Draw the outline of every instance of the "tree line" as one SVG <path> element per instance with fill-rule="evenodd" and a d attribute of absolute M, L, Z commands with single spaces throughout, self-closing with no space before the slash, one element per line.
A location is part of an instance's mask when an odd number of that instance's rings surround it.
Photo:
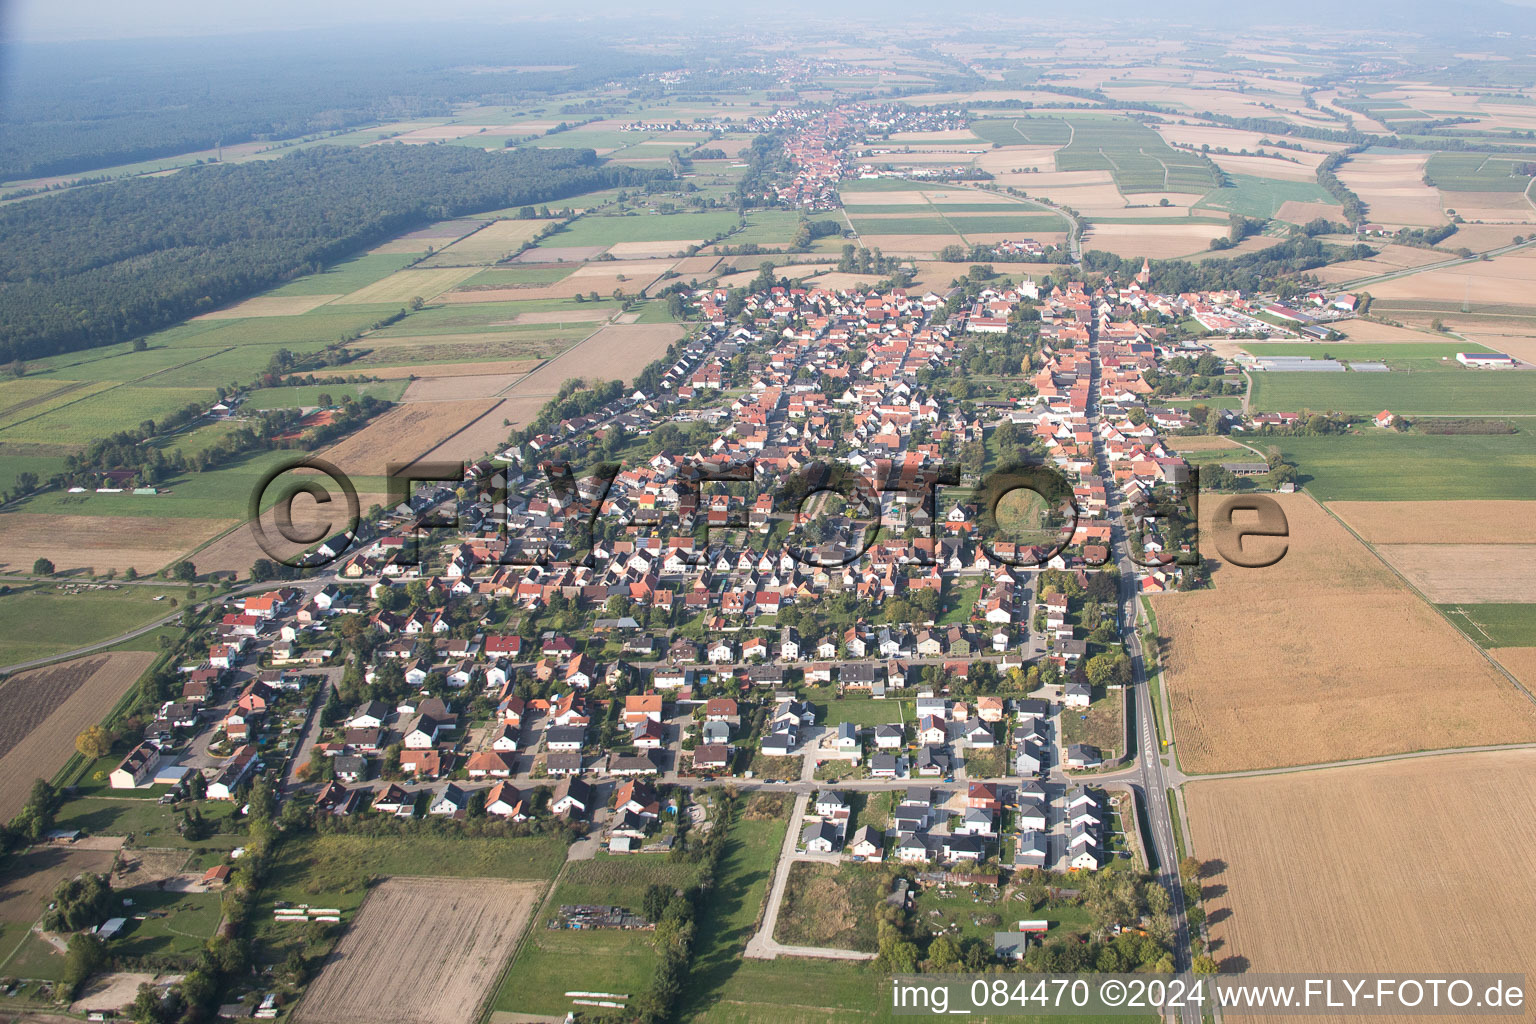
<path fill-rule="evenodd" d="M 312 272 L 380 242 L 434 221 L 486 210 L 554 200 L 604 188 L 635 184 L 669 172 L 602 165 L 592 150 L 530 150 L 496 154 L 467 148 L 390 145 L 360 149 L 318 147 L 272 161 L 193 167 L 173 175 L 69 192 L 0 208 L 0 361 L 34 358 L 128 340 Z"/>
<path fill-rule="evenodd" d="M 379 32 L 349 32 L 346 42 L 315 36 L 274 40 L 136 40 L 131 42 L 16 45 L 8 49 L 7 103 L 0 115 L 0 180 L 78 173 L 254 141 L 274 142 L 342 132 L 358 126 L 451 115 L 457 102 L 517 103 L 520 97 L 583 88 L 665 66 L 659 57 L 618 52 L 582 33 L 553 28 L 515 33 L 479 30 L 474 40 L 436 38 L 428 31 L 390 38 Z M 551 66 L 542 70 L 517 70 L 518 63 Z"/>

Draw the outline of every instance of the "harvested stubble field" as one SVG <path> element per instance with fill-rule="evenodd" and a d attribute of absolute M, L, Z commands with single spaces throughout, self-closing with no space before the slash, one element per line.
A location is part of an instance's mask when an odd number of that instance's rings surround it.
<path fill-rule="evenodd" d="M 1536 602 L 1536 544 L 1388 544 L 1378 546 L 1379 553 L 1434 603 L 1517 603 Z"/>
<path fill-rule="evenodd" d="M 1171 439 L 1172 446 L 1176 451 L 1185 452 L 1193 452 L 1217 450 L 1242 449 L 1242 446 L 1228 437 L 1216 435 L 1210 436 L 1200 436 L 1178 437 Z"/>
<path fill-rule="evenodd" d="M 481 266 L 447 268 L 402 270 L 333 301 L 335 305 L 346 305 L 407 303 L 414 297 L 432 299 L 480 272 Z"/>
<path fill-rule="evenodd" d="M 483 228 L 439 250 L 420 265 L 424 267 L 454 267 L 494 263 L 517 251 L 523 243 L 531 240 L 548 223 L 540 220 L 497 220 Z"/>
<path fill-rule="evenodd" d="M 375 419 L 360 431 L 321 453 L 321 457 L 333 463 L 343 472 L 355 476 L 386 476 L 389 464 L 408 464 L 440 445 L 481 417 L 491 414 L 499 403 L 497 399 L 471 399 L 462 401 L 410 403 L 396 407 Z"/>
<path fill-rule="evenodd" d="M 622 379 L 629 382 L 648 364 L 663 356 L 669 346 L 684 335 L 683 326 L 674 324 L 621 324 L 605 326 L 585 340 L 565 351 L 530 374 L 509 393 L 510 397 L 556 391 L 565 380 L 578 377 L 600 380 Z"/>
<path fill-rule="evenodd" d="M 1529 688 L 1536 689 L 1536 647 L 1504 647 L 1493 649 L 1491 653 L 1502 666 Z"/>
<path fill-rule="evenodd" d="M 1496 500 L 1447 500 L 1443 501 L 1342 501 L 1330 503 L 1329 507 L 1369 543 L 1392 545 L 1536 544 L 1536 501 Z"/>
<path fill-rule="evenodd" d="M 0 516 L 0 565 L 12 572 L 30 572 L 36 558 L 48 558 L 60 571 L 88 567 L 100 572 L 133 568 L 140 573 L 152 573 L 235 524 L 231 519 L 180 518 L 169 516 L 107 516 L 59 515 L 10 512 Z M 155 498 L 136 498 L 123 495 L 111 496 L 126 501 L 154 502 Z"/>
<path fill-rule="evenodd" d="M 298 316 L 309 312 L 335 299 L 342 298 L 340 294 L 259 296 L 244 300 L 231 306 L 192 318 L 194 320 L 219 320 L 263 317 Z"/>
<path fill-rule="evenodd" d="M 1111 252 L 1128 258 L 1144 254 L 1152 258 L 1169 258 L 1205 252 L 1213 238 L 1225 236 L 1227 232 L 1221 224 L 1194 223 L 1190 224 L 1093 224 L 1088 229 L 1082 242 L 1084 250 L 1095 249 Z"/>
<path fill-rule="evenodd" d="M 385 380 L 396 380 L 408 378 L 430 376 L 436 378 L 456 376 L 476 376 L 486 374 L 504 374 L 520 376 L 536 368 L 541 360 L 512 360 L 432 365 L 427 367 L 419 365 L 370 367 L 367 375 Z"/>
<path fill-rule="evenodd" d="M 242 577 L 248 577 L 256 560 L 266 558 L 296 559 L 309 546 L 287 542 L 277 530 L 275 506 L 262 511 L 261 519 L 271 550 L 262 547 L 250 525 L 246 523 L 218 538 L 192 556 L 199 572 L 216 572 L 237 573 Z M 318 481 L 333 492 L 333 502 L 322 507 L 310 497 L 298 495 L 292 504 L 291 515 L 294 529 L 308 535 L 315 533 L 331 534 L 345 528 L 346 513 L 343 496 L 335 492 L 335 485 L 327 483 L 323 477 Z M 359 489 L 359 509 L 364 515 L 373 504 L 384 505 L 388 496 L 381 492 L 365 492 Z"/>
<path fill-rule="evenodd" d="M 389 1019 L 400 1024 L 457 1024 L 474 1019 L 526 925 L 546 883 L 475 879 L 465 880 L 398 878 L 385 881 L 371 892 L 328 961 L 294 1013 L 295 1024 L 376 1024 L 384 1007 Z"/>
<path fill-rule="evenodd" d="M 20 810 L 35 777 L 48 777 L 61 768 L 74 749 L 74 738 L 89 725 L 99 723 L 154 659 L 150 652 L 111 652 L 18 673 L 0 684 L 0 749 L 6 752 L 0 759 L 0 819 L 8 820 Z"/>
<path fill-rule="evenodd" d="M 1444 971 L 1536 972 L 1536 932 L 1530 928 L 1530 907 L 1536 904 L 1536 842 L 1532 841 L 1531 822 L 1536 819 L 1536 749 L 1446 755 L 1265 777 L 1195 782 L 1184 787 L 1195 856 L 1222 866 L 1204 879 L 1216 960 L 1242 959 L 1252 971 L 1390 972 L 1408 969 L 1431 976 Z"/>
<path fill-rule="evenodd" d="M 1458 309 L 1470 302 L 1475 311 L 1480 305 L 1527 304 L 1536 280 L 1536 251 L 1520 249 L 1484 260 L 1427 271 L 1370 286 L 1371 294 L 1381 299 L 1398 300 L 1407 307 L 1422 303 L 1454 303 Z"/>
<path fill-rule="evenodd" d="M 1306 764 L 1432 748 L 1536 740 L 1536 709 L 1467 640 L 1399 582 L 1363 545 L 1305 494 L 1276 495 L 1289 521 L 1289 538 L 1286 556 L 1269 568 L 1246 569 L 1226 564 L 1217 556 L 1212 526 L 1223 501 L 1202 502 L 1202 554 L 1214 564 L 1214 589 L 1153 597 L 1161 634 L 1180 765 L 1188 772 L 1205 773 Z M 1244 547 L 1273 551 L 1273 541 L 1257 540 Z"/>
<path fill-rule="evenodd" d="M 401 400 L 406 403 L 447 401 L 456 399 L 487 398 L 500 394 L 521 379 L 521 374 L 484 373 L 473 375 L 454 374 L 441 376 L 423 376 L 411 382 Z"/>

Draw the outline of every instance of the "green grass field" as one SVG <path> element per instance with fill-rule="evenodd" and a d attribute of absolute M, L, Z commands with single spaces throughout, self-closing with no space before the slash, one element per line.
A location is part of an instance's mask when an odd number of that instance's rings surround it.
<path fill-rule="evenodd" d="M 1126 118 L 1082 117 L 1074 116 L 1067 119 L 1072 129 L 1072 141 L 1055 154 L 1057 171 L 1110 170 L 1119 189 L 1126 194 L 1153 192 L 1207 192 L 1216 187 L 1217 182 L 1210 169 L 1193 154 L 1170 147 L 1158 133 L 1138 122 Z"/>
<path fill-rule="evenodd" d="M 1536 389 L 1518 373 L 1499 373 L 1458 368 L 1459 372 L 1262 372 L 1253 374 L 1252 408 L 1257 411 L 1326 410 L 1365 414 L 1388 409 L 1400 415 L 1511 415 L 1536 414 Z"/>
<path fill-rule="evenodd" d="M 132 915 L 147 915 L 144 920 L 132 920 L 122 935 L 107 945 L 109 955 L 126 957 L 167 956 L 194 958 L 213 935 L 222 917 L 222 896 L 217 893 L 191 893 L 163 892 L 145 888 L 124 891 L 125 898 L 133 899 Z"/>
<path fill-rule="evenodd" d="M 1523 192 L 1530 185 L 1530 177 L 1516 174 L 1515 164 L 1529 161 L 1521 154 L 1507 154 L 1464 152 L 1437 152 L 1430 157 L 1425 168 L 1426 174 L 1432 184 L 1445 191 Z"/>
<path fill-rule="evenodd" d="M 47 584 L 23 584 L 0 596 L 0 664 L 11 664 L 46 657 L 115 636 L 173 612 L 168 597 L 184 598 L 184 589 L 125 585 L 115 590 L 90 590 L 72 595 Z M 30 574 L 31 564 L 7 567 L 11 570 Z M 168 600 L 154 601 L 156 596 L 166 596 Z"/>
<path fill-rule="evenodd" d="M 749 963 L 741 955 L 754 931 L 787 826 L 786 820 L 739 820 L 734 823 L 710 899 L 699 916 L 692 979 L 682 999 L 678 1017 L 684 1020 L 717 1020 L 704 1011 L 725 1001 L 733 1001 L 732 984 Z M 761 1005 L 758 1010 L 768 1010 L 751 1019 L 762 1020 L 782 1020 L 771 1010 Z M 772 1005 L 773 998 L 761 1001 Z M 819 1019 L 828 1019 L 824 1011 Z"/>
<path fill-rule="evenodd" d="M 881 178 L 852 178 L 840 182 L 838 187 L 840 192 L 908 192 L 925 190 L 933 187 L 933 183 L 923 183 L 904 179 L 883 177 Z"/>
<path fill-rule="evenodd" d="M 30 472 L 36 475 L 40 481 L 45 483 L 52 475 L 63 472 L 65 468 L 63 456 L 37 455 L 0 455 L 0 491 L 8 490 L 15 486 L 18 475 L 24 472 Z"/>
<path fill-rule="evenodd" d="M 329 395 L 334 403 L 340 403 L 346 395 L 355 400 L 367 395 L 393 402 L 398 401 L 410 383 L 404 380 L 385 380 L 358 384 L 298 386 L 257 389 L 249 393 L 244 407 L 257 410 L 312 407 L 321 405 L 320 395 Z"/>
<path fill-rule="evenodd" d="M 861 235 L 891 235 L 902 234 L 948 236 L 958 236 L 959 230 L 951 222 L 935 213 L 927 216 L 920 215 L 921 208 L 913 208 L 919 211 L 918 215 L 903 217 L 877 218 L 860 217 L 855 213 L 851 213 L 855 227 Z M 984 230 L 979 223 L 975 230 Z"/>
<path fill-rule="evenodd" d="M 977 120 L 970 125 L 970 130 L 981 139 L 1004 146 L 1015 145 L 1066 145 L 1071 134 L 1066 121 L 1055 117 L 1023 117 L 1019 118 Z"/>
<path fill-rule="evenodd" d="M 304 453 L 296 451 L 269 451 L 247 455 L 217 469 L 200 473 L 190 472 L 163 484 L 161 494 L 148 497 L 121 495 L 74 494 L 53 490 L 29 498 L 22 507 L 25 512 L 101 516 L 162 516 L 176 518 L 222 518 L 237 519 L 247 517 L 252 492 L 268 470 Z M 379 478 L 359 477 L 353 481 L 360 493 L 385 491 L 384 482 Z M 276 500 L 278 488 L 269 488 L 266 505 Z"/>
<path fill-rule="evenodd" d="M 1369 432 L 1339 436 L 1282 438 L 1255 437 L 1252 443 L 1261 450 L 1276 443 L 1287 457 L 1299 466 L 1300 480 L 1313 495 L 1323 501 L 1346 500 L 1525 499 L 1536 493 L 1536 434 L 1526 430 L 1512 435 L 1435 435 L 1403 434 L 1371 428 Z"/>
<path fill-rule="evenodd" d="M 1064 231 L 1068 228 L 1065 219 L 1053 214 L 1028 214 L 1009 212 L 995 212 L 992 216 L 979 217 L 947 218 L 963 234 L 1002 232 L 1018 232 L 1022 233 Z M 1003 207 L 1003 211 L 1008 211 L 1010 207 Z M 948 208 L 940 207 L 941 211 Z"/>
<path fill-rule="evenodd" d="M 309 837 L 285 846 L 282 860 L 301 870 L 306 885 L 315 880 L 332 880 L 353 874 L 362 879 L 372 875 L 436 876 L 458 878 L 498 878 L 518 880 L 553 878 L 566 857 L 566 843 L 557 836 L 485 839 L 446 837 L 427 834 L 406 834 L 385 838 L 336 834 Z"/>
<path fill-rule="evenodd" d="M 825 699 L 814 701 L 818 714 L 818 721 L 832 725 L 843 722 L 850 722 L 865 728 L 881 724 L 900 723 L 913 718 L 913 702 L 894 699 L 875 699 L 867 696 Z"/>
<path fill-rule="evenodd" d="M 212 404 L 215 397 L 213 388 L 144 388 L 126 384 L 57 406 L 37 415 L 16 420 L 0 430 L 0 440 L 24 444 L 86 444 L 120 430 L 130 430 L 146 420 L 157 420 L 190 405 Z"/>
<path fill-rule="evenodd" d="M 751 210 L 746 215 L 747 227 L 729 236 L 723 244 L 735 246 L 752 243 L 768 246 L 787 246 L 792 243 L 801 223 L 801 216 L 796 211 L 776 210 Z M 824 216 L 812 219 L 839 219 L 834 216 Z"/>
<path fill-rule="evenodd" d="M 574 1008 L 564 992 L 574 990 L 618 992 L 632 996 L 648 988 L 657 960 L 650 931 L 548 929 L 548 924 L 561 904 L 591 904 L 624 906 L 639 914 L 647 886 L 655 883 L 684 889 L 697 879 L 697 865 L 673 863 L 658 855 L 612 858 L 600 853 L 596 859 L 572 863 L 545 905 L 491 1003 L 493 1010 L 560 1015 Z"/>
<path fill-rule="evenodd" d="M 1464 604 L 1440 606 L 1457 626 L 1478 644 L 1485 647 L 1536 646 L 1536 604 Z"/>
<path fill-rule="evenodd" d="M 66 802 L 59 812 L 55 828 L 79 829 L 93 835 L 116 836 L 133 836 L 132 847 L 190 849 L 201 847 L 227 850 L 240 844 L 240 835 L 218 833 L 194 842 L 185 839 L 175 830 L 179 812 L 148 797 L 155 790 L 143 790 L 144 797 L 84 795 Z M 205 801 L 201 808 L 206 820 L 221 821 L 233 810 L 232 805 Z M 87 777 L 88 784 L 104 795 L 116 792 L 105 788 L 105 781 Z"/>
<path fill-rule="evenodd" d="M 658 242 L 709 239 L 736 226 L 740 219 L 734 212 L 708 211 L 699 213 L 661 214 L 645 214 L 630 216 L 583 216 L 541 241 L 540 248 L 607 246 L 622 242 Z"/>
<path fill-rule="evenodd" d="M 1211 192 L 1196 205 L 1197 209 L 1216 209 L 1257 218 L 1273 218 L 1284 203 L 1291 200 L 1337 205 L 1337 201 L 1320 186 L 1313 182 L 1273 179 L 1241 174 L 1228 174 L 1232 185 L 1219 188 Z"/>
<path fill-rule="evenodd" d="M 374 283 L 407 266 L 419 258 L 417 254 L 393 254 L 361 255 L 334 265 L 318 273 L 306 275 L 266 293 L 275 296 L 343 295 Z M 446 240 L 436 240 L 438 249 L 446 244 Z M 422 252 L 431 242 L 422 241 Z"/>

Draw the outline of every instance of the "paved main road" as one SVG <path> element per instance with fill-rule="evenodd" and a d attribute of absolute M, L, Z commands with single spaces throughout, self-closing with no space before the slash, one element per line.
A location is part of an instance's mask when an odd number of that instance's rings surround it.
<path fill-rule="evenodd" d="M 1132 561 L 1126 523 L 1122 514 L 1111 521 L 1111 548 L 1120 579 L 1121 627 L 1134 669 L 1131 693 L 1136 709 L 1137 735 L 1135 739 L 1136 763 L 1132 785 L 1139 790 L 1152 846 L 1148 860 L 1157 864 L 1153 875 L 1169 891 L 1174 932 L 1174 969 L 1180 973 L 1192 970 L 1192 952 L 1182 884 L 1178 869 L 1172 808 L 1156 735 L 1155 721 L 1140 640 L 1139 567 Z M 1103 480 L 1110 512 L 1124 511 L 1123 498 L 1115 488 L 1099 432 L 1099 390 L 1101 369 L 1096 329 L 1090 334 L 1090 404 L 1087 417 L 1092 431 L 1096 466 Z M 1186 1006 L 1180 1012 L 1182 1024 L 1200 1024 L 1199 1008 Z"/>

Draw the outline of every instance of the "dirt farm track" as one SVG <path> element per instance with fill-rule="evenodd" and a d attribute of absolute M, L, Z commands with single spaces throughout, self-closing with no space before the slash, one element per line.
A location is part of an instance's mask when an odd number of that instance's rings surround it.
<path fill-rule="evenodd" d="M 473 1020 L 528 922 L 545 883 L 473 879 L 394 878 L 383 882 L 370 893 L 333 953 L 291 1017 L 296 1024 L 376 1024 L 384 1019 L 394 1024 L 460 1024 Z"/>

